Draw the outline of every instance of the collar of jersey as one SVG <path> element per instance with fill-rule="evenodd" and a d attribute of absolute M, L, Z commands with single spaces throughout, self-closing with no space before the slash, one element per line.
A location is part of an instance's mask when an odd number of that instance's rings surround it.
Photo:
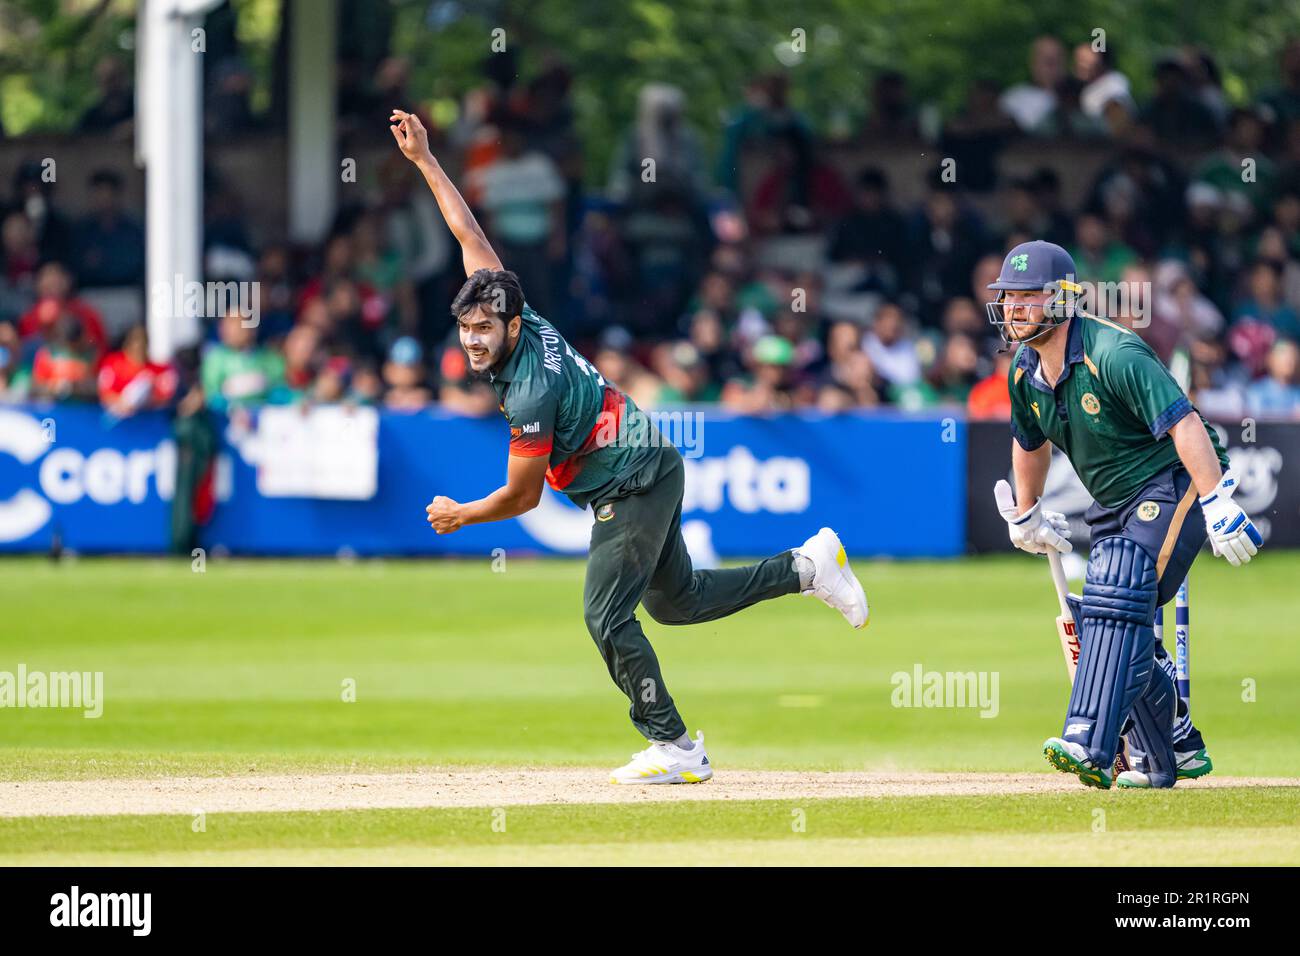
<path fill-rule="evenodd" d="M 1068 334 L 1066 353 L 1066 362 L 1061 376 L 1057 383 L 1057 388 L 1069 378 L 1073 365 L 1083 361 L 1085 353 L 1080 316 L 1076 316 L 1072 319 Z M 1054 393 L 1042 376 L 1038 354 L 1032 347 L 1026 346 L 1021 349 L 1016 363 L 1017 367 L 1023 369 L 1034 387 L 1049 394 Z"/>
<path fill-rule="evenodd" d="M 499 382 L 508 383 L 513 380 L 524 346 L 524 332 L 521 326 L 520 338 L 506 363 L 499 372 L 492 374 L 491 379 L 494 384 Z"/>

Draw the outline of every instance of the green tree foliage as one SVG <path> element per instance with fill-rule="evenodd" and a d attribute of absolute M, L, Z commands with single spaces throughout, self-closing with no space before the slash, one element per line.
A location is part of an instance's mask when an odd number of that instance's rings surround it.
<path fill-rule="evenodd" d="M 915 103 L 934 103 L 945 116 L 960 109 L 970 82 L 982 78 L 1002 86 L 1028 79 L 1028 47 L 1035 36 L 1052 33 L 1070 47 L 1103 37 L 1119 68 L 1129 76 L 1140 101 L 1151 91 L 1155 59 L 1188 43 L 1206 47 L 1219 63 L 1229 95 L 1240 102 L 1277 83 L 1277 55 L 1288 36 L 1300 36 L 1300 5 L 1269 0 L 1222 0 L 1212 3 L 1189 0 L 1083 0 L 1036 2 L 1021 0 L 627 0 L 543 0 L 485 3 L 402 2 L 393 43 L 416 63 L 416 88 L 435 100 L 452 100 L 483 81 L 483 62 L 491 54 L 491 31 L 500 26 L 519 53 L 525 79 L 551 57 L 562 59 L 575 73 L 575 101 L 593 175 L 602 176 L 615 143 L 634 118 L 637 90 L 648 81 L 672 82 L 688 92 L 690 118 L 715 143 L 723 117 L 741 103 L 746 80 L 765 70 L 788 70 L 792 100 L 825 136 L 856 127 L 868 110 L 870 84 L 881 71 L 892 69 L 906 74 Z M 795 30 L 803 30 L 804 53 L 792 50 Z"/>
<path fill-rule="evenodd" d="M 553 58 L 568 64 L 575 76 L 574 101 L 593 178 L 603 178 L 609 155 L 634 117 L 637 91 L 648 81 L 673 82 L 687 91 L 690 117 L 701 132 L 716 143 L 723 117 L 741 103 L 745 81 L 764 70 L 788 70 L 793 101 L 824 135 L 853 129 L 867 112 L 870 83 L 884 69 L 906 74 L 915 103 L 932 103 L 948 116 L 960 108 L 970 82 L 983 78 L 1004 86 L 1027 78 L 1028 43 L 1038 34 L 1053 33 L 1069 45 L 1093 41 L 1098 29 L 1141 100 L 1150 91 L 1155 58 L 1188 43 L 1206 47 L 1219 63 L 1230 98 L 1243 102 L 1277 82 L 1277 56 L 1286 38 L 1300 35 L 1300 4 L 1261 0 L 1047 0 L 593 0 L 392 0 L 394 52 L 410 56 L 415 68 L 414 89 L 441 119 L 451 119 L 463 93 L 482 84 L 495 29 L 505 29 L 505 42 L 517 54 L 525 81 Z M 93 67 L 102 55 L 131 56 L 134 0 L 2 0 L 0 14 L 0 112 L 11 135 L 30 129 L 69 129 L 94 96 Z M 259 74 L 258 88 L 266 91 L 275 48 L 273 30 L 287 0 L 235 0 L 241 41 L 255 46 L 247 58 Z M 793 50 L 794 30 L 802 30 L 803 53 Z M 363 0 L 354 16 L 384 0 Z"/>
<path fill-rule="evenodd" d="M 132 0 L 100 0 L 77 3 L 58 0 L 3 0 L 0 4 L 0 119 L 11 136 L 34 130 L 65 130 L 71 128 L 94 99 L 94 67 L 103 56 L 117 56 L 130 64 L 135 4 Z"/>

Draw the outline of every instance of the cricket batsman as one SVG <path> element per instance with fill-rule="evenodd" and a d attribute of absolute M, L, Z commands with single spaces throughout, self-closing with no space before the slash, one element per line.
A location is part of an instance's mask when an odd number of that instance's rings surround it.
<path fill-rule="evenodd" d="M 1091 551 L 1081 603 L 1073 608 L 1082 647 L 1062 735 L 1046 740 L 1043 753 L 1058 770 L 1077 774 L 1085 784 L 1108 790 L 1122 730 L 1134 745 L 1136 767 L 1118 775 L 1121 787 L 1169 788 L 1181 777 L 1203 775 L 1211 768 L 1198 731 L 1184 718 L 1177 754 L 1173 737 L 1178 697 L 1171 676 L 1172 664 L 1159 665 L 1153 625 L 1155 609 L 1172 599 L 1207 537 L 1214 553 L 1237 567 L 1251 561 L 1263 539 L 1247 514 L 1232 501 L 1238 484 L 1218 439 L 1150 347 L 1132 330 L 1076 308 L 1075 264 L 1065 249 L 1042 240 L 1017 245 L 1006 257 L 986 311 L 1007 345 L 1017 346 L 1009 378 L 1012 408 L 1014 500 L 1002 482 L 996 494 L 1014 546 L 1033 554 L 1071 550 L 1065 516 L 1040 508 L 1051 457 L 1049 441 L 1063 451 L 1094 501 L 1085 514 L 1091 533 Z"/>
<path fill-rule="evenodd" d="M 395 109 L 389 127 L 402 153 L 420 169 L 462 251 L 467 280 L 450 306 L 472 371 L 489 379 L 511 429 L 506 484 L 481 499 L 463 503 L 439 495 L 426 508 L 428 522 L 438 534 L 451 533 L 466 525 L 514 518 L 538 506 L 545 482 L 595 514 L 584 588 L 584 621 L 615 683 L 631 701 L 630 720 L 650 745 L 611 775 L 611 784 L 697 783 L 713 776 L 700 733 L 692 740 L 661 675 L 658 659 L 635 614 L 638 603 L 660 624 L 679 625 L 717 620 L 764 600 L 795 593 L 817 596 L 859 629 L 868 622 L 868 601 L 835 532 L 824 527 L 802 545 L 750 566 L 719 570 L 694 570 L 680 530 L 685 469 L 679 451 L 662 437 L 646 415 L 527 305 L 516 274 L 505 270 L 464 200 L 428 149 L 427 134 L 416 115 Z"/>

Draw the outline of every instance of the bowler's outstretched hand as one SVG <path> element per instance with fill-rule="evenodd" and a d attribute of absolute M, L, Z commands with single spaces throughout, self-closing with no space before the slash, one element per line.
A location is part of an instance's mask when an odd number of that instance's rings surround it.
<path fill-rule="evenodd" d="M 394 109 L 390 117 L 390 129 L 401 151 L 406 158 L 417 164 L 426 158 L 431 158 L 431 153 L 429 149 L 427 132 L 418 116 L 412 113 Z"/>

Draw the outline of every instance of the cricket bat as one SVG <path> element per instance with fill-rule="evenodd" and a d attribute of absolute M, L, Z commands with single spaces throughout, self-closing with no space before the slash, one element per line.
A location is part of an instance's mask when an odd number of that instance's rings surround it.
<path fill-rule="evenodd" d="M 1053 549 L 1049 549 L 1047 555 L 1058 599 L 1061 614 L 1056 619 L 1056 626 L 1070 682 L 1074 682 L 1081 648 L 1076 624 L 1067 600 L 1068 590 L 1068 582 L 1064 572 L 1060 554 Z M 1131 768 L 1129 759 L 1127 742 L 1121 735 L 1119 751 L 1116 758 L 1115 773 L 1119 773 Z"/>
<path fill-rule="evenodd" d="M 1060 555 L 1057 551 L 1049 549 L 1047 556 L 1058 598 L 1061 613 L 1056 619 L 1056 625 L 1070 681 L 1074 681 L 1081 649 L 1075 621 L 1067 600 L 1068 590 L 1068 582 L 1063 569 Z"/>

